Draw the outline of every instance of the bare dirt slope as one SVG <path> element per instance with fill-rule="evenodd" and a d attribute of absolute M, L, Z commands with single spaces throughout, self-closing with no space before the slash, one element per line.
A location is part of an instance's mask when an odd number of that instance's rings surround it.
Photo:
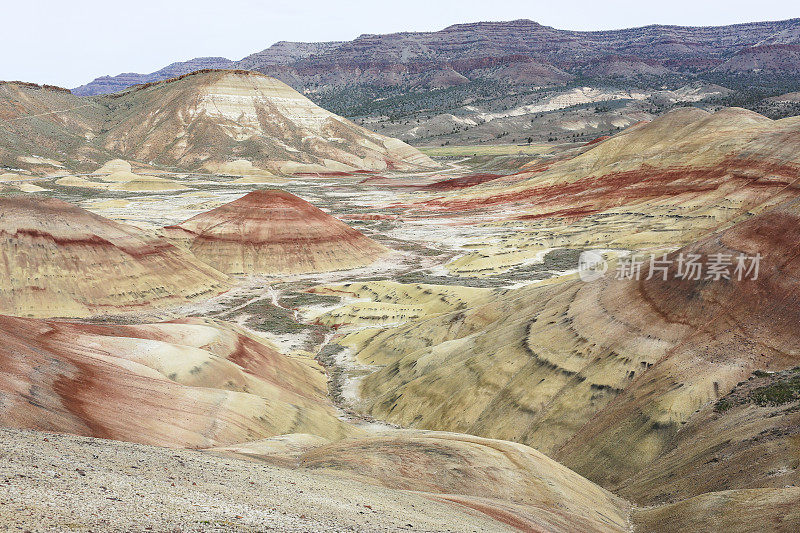
<path fill-rule="evenodd" d="M 270 530 L 291 532 L 396 531 L 434 532 L 587 531 L 585 522 L 531 523 L 497 507 L 494 499 L 416 492 L 414 487 L 393 487 L 398 470 L 380 487 L 374 481 L 314 468 L 287 468 L 234 456 L 163 448 L 91 438 L 0 428 L 0 529 L 12 531 L 239 531 L 246 532 Z M 680 531 L 691 532 L 716 532 L 751 531 L 754 523 L 763 531 L 795 532 L 800 488 L 718 491 L 668 505 L 631 508 L 627 528 L 640 532 Z M 556 516 L 564 511 L 557 505 L 538 511 L 538 517 Z M 380 445 L 392 441 L 365 441 L 365 449 L 381 455 Z M 482 490 L 491 492 L 498 489 L 489 483 Z M 508 510 L 518 511 L 521 506 L 508 504 Z M 344 458 L 334 453 L 330 462 Z M 344 462 L 345 469 L 358 463 Z"/>
<path fill-rule="evenodd" d="M 432 500 L 420 494 L 377 487 L 325 474 L 291 470 L 228 457 L 222 458 L 195 451 L 176 450 L 71 436 L 5 429 L 0 429 L 0 529 L 39 531 L 260 531 L 271 530 L 296 532 L 347 531 L 432 531 L 471 532 L 516 530 L 468 508 Z"/>

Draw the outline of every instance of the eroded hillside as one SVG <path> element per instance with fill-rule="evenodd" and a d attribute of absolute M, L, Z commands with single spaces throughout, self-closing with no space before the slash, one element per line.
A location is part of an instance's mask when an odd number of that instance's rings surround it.
<path fill-rule="evenodd" d="M 41 175 L 66 174 L 71 171 L 90 171 L 116 157 L 160 168 L 209 171 L 224 170 L 226 164 L 243 160 L 263 171 L 285 172 L 400 169 L 407 170 L 437 166 L 430 159 L 396 139 L 376 134 L 319 107 L 280 81 L 249 71 L 209 70 L 199 71 L 169 80 L 140 85 L 118 94 L 94 98 L 78 97 L 60 89 L 12 82 L 0 83 L 3 98 L 0 107 L 0 164 L 12 169 L 30 170 Z"/>
<path fill-rule="evenodd" d="M 686 531 L 701 531 L 711 518 L 733 531 L 746 531 L 755 515 L 775 530 L 793 530 L 797 478 L 798 331 L 798 119 L 774 120 L 743 109 L 683 109 L 592 143 L 570 148 L 553 146 L 526 154 L 466 156 L 443 167 L 410 172 L 391 166 L 292 173 L 238 156 L 207 160 L 203 173 L 151 165 L 135 155 L 92 162 L 89 172 L 42 171 L 55 160 L 3 174 L 0 220 L 7 281 L 1 287 L 0 424 L 183 449 L 169 472 L 182 498 L 196 506 L 233 472 L 265 472 L 276 487 L 301 486 L 287 526 L 311 529 L 337 521 L 370 530 L 373 515 L 348 521 L 313 501 L 323 497 L 351 510 L 352 498 L 380 494 L 378 503 L 363 502 L 359 510 L 393 517 L 416 516 L 416 506 L 441 510 L 439 523 L 423 514 L 404 523 L 425 530 L 499 529 L 569 531 L 658 530 L 678 522 Z M 129 490 L 107 479 L 129 457 L 162 467 L 167 451 L 126 444 L 9 431 L 8 453 L 41 442 L 61 443 L 82 466 L 81 444 L 102 449 L 102 474 L 78 467 L 110 493 L 86 489 L 90 498 L 131 498 Z M 161 134 L 205 105 L 222 103 L 219 91 L 161 119 L 157 114 L 127 129 L 146 142 L 129 147 L 121 130 L 96 134 L 107 151 L 179 158 L 173 164 L 191 166 L 199 152 L 165 144 Z M 62 527 L 68 518 L 36 497 L 57 489 L 28 463 L 9 467 L 9 482 L 27 510 Z M 259 527 L 272 515 L 242 493 L 208 518 Z M 705 264 L 730 255 L 728 276 L 683 279 L 678 266 L 690 254 Z M 230 116 L 242 106 L 244 118 L 211 127 L 209 135 L 244 135 L 254 127 L 237 96 L 218 112 Z M 584 251 L 591 251 L 608 261 L 605 277 L 585 282 L 577 272 Z M 119 95 L 120 102 L 198 80 L 192 76 Z M 738 275 L 732 270 L 738 257 L 759 258 L 758 274 Z M 642 257 L 641 276 L 622 279 L 617 270 Z M 131 487 L 154 483 L 150 470 L 124 478 Z M 84 478 L 53 458 L 59 479 Z M 137 523 L 161 525 L 125 503 Z M 651 253 L 670 266 L 658 271 L 647 261 Z M 149 506 L 168 490 L 157 481 Z M 276 140 L 260 132 L 258 142 L 286 142 L 293 133 Z M 12 476 L 15 468 L 38 483 Z M 185 106 L 190 91 L 174 96 Z M 350 487 L 333 496 L 329 486 Z"/>

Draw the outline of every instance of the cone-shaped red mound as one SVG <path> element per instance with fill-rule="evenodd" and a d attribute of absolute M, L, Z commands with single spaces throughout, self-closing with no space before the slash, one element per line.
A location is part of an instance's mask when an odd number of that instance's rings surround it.
<path fill-rule="evenodd" d="M 178 225 L 166 228 L 170 237 L 186 240 L 192 252 L 201 260 L 224 272 L 235 273 L 290 274 L 339 270 L 359 267 L 370 263 L 387 251 L 385 247 L 300 198 L 281 190 L 258 190 L 225 205 L 194 217 Z"/>
<path fill-rule="evenodd" d="M 226 276 L 199 262 L 183 250 L 163 240 L 142 235 L 134 228 L 109 220 L 57 199 L 7 197 L 0 200 L 0 313 L 26 316 L 85 316 L 93 314 L 114 313 L 144 306 L 178 304 L 190 299 L 220 293 L 227 285 Z"/>

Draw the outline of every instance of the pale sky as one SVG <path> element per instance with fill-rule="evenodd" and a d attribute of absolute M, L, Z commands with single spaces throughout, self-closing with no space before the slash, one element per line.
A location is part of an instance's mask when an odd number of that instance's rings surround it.
<path fill-rule="evenodd" d="M 223 56 L 235 60 L 268 47 L 276 41 L 315 41 L 350 40 L 364 33 L 388 33 L 402 31 L 434 31 L 456 23 L 527 18 L 555 28 L 581 30 L 615 29 L 652 24 L 669 24 L 703 26 L 800 17 L 796 1 L 750 0 L 709 1 L 697 0 L 652 1 L 574 0 L 563 2 L 528 0 L 404 0 L 394 1 L 278 0 L 261 2 L 253 0 L 136 0 L 126 3 L 109 0 L 4 0 L 0 9 L 0 79 L 54 84 L 71 88 L 103 75 L 125 72 L 152 72 L 172 62 L 203 56 Z"/>

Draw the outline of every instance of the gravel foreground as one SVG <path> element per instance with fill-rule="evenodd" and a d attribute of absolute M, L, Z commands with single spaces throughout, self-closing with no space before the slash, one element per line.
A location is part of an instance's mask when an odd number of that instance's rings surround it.
<path fill-rule="evenodd" d="M 274 531 L 305 532 L 328 531 L 510 531 L 506 526 L 470 511 L 430 500 L 421 494 L 372 486 L 327 475 L 294 470 L 195 451 L 178 450 L 66 435 L 0 428 L 0 531 Z"/>

